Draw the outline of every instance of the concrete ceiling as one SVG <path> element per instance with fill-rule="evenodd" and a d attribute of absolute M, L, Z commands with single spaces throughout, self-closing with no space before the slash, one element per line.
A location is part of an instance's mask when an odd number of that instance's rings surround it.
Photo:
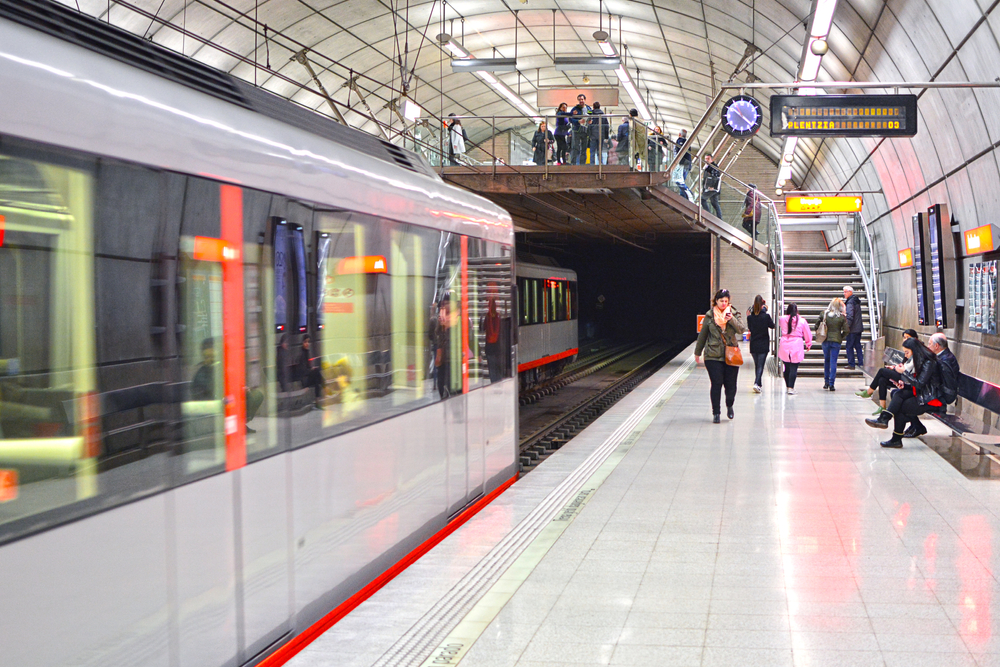
<path fill-rule="evenodd" d="M 582 85 L 583 72 L 561 73 L 552 68 L 554 18 L 555 54 L 600 54 L 592 35 L 599 25 L 598 0 L 452 0 L 443 11 L 440 2 L 379 0 L 59 0 L 65 4 L 125 28 L 317 110 L 326 111 L 323 99 L 302 85 L 314 86 L 302 65 L 289 59 L 306 46 L 322 81 L 336 99 L 356 109 L 346 114 L 349 124 L 374 132 L 375 126 L 343 83 L 353 73 L 362 75 L 358 83 L 380 121 L 399 130 L 401 124 L 384 105 L 401 89 L 397 54 L 407 45 L 406 69 L 413 71 L 409 94 L 431 114 L 510 115 L 515 111 L 500 95 L 472 73 L 451 73 L 450 57 L 433 38 L 443 29 L 463 41 L 474 57 L 513 56 L 517 21 L 517 56 L 522 72 L 497 75 L 533 105 L 538 85 Z M 994 150 L 1000 143 L 1000 116 L 990 104 L 1000 103 L 1000 90 L 929 90 L 920 97 L 920 133 L 912 139 L 800 140 L 792 180 L 808 188 L 877 191 L 865 197 L 865 212 L 874 225 L 882 270 L 895 269 L 895 249 L 909 246 L 908 216 L 935 201 L 949 201 L 963 228 L 991 222 L 1000 208 L 1000 174 Z M 697 122 L 714 87 L 730 78 L 749 41 L 763 51 L 748 70 L 762 81 L 792 81 L 801 55 L 811 0 L 609 0 L 603 3 L 605 31 L 610 13 L 612 40 L 627 44 L 628 64 L 659 123 L 672 133 Z M 819 80 L 900 81 L 948 81 L 993 80 L 1000 71 L 998 0 L 839 0 Z M 774 159 L 781 143 L 763 130 L 753 143 Z M 612 72 L 589 72 L 591 84 L 617 84 Z M 767 109 L 767 93 L 756 95 Z M 621 89 L 623 104 L 632 105 Z M 735 79 L 747 81 L 747 70 Z"/>

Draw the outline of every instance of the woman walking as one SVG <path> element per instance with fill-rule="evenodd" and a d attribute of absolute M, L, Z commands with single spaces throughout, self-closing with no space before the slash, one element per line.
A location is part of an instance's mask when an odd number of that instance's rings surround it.
<path fill-rule="evenodd" d="M 849 328 L 846 317 L 846 309 L 841 298 L 837 297 L 832 299 L 828 307 L 821 315 L 817 325 L 817 334 L 822 340 L 822 347 L 824 358 L 824 390 L 835 391 L 835 383 L 838 359 L 842 343 L 849 333 Z M 826 329 L 825 336 L 820 336 L 819 333 L 824 324 Z"/>
<path fill-rule="evenodd" d="M 532 141 L 533 155 L 533 160 L 535 164 L 541 166 L 546 164 L 550 149 L 553 143 L 553 136 L 552 132 L 547 130 L 547 125 L 545 121 L 539 123 L 538 129 L 534 134 Z"/>
<path fill-rule="evenodd" d="M 904 373 L 913 374 L 913 364 L 911 359 L 906 359 L 904 363 L 879 369 L 870 384 L 867 388 L 855 393 L 862 398 L 869 398 L 877 391 L 879 395 L 879 406 L 872 415 L 877 417 L 882 411 L 886 409 L 887 393 L 890 386 L 901 380 Z M 917 339 L 918 335 L 915 330 L 907 329 L 902 334 L 904 344 L 907 339 Z"/>
<path fill-rule="evenodd" d="M 755 381 L 753 387 L 754 393 L 760 393 L 762 389 L 762 379 L 770 341 L 769 329 L 775 329 L 775 324 L 768 312 L 765 301 L 761 295 L 756 295 L 753 306 L 747 312 L 747 326 L 750 332 L 750 340 L 749 349 L 755 365 Z"/>
<path fill-rule="evenodd" d="M 722 289 L 717 292 L 712 301 L 712 308 L 706 313 L 695 349 L 696 362 L 701 363 L 704 354 L 704 363 L 711 382 L 710 394 L 713 412 L 713 423 L 720 423 L 722 387 L 725 386 L 727 413 L 728 419 L 734 419 L 733 405 L 736 397 L 739 366 L 727 364 L 726 347 L 738 347 L 738 338 L 745 330 L 739 312 L 731 307 L 729 290 Z"/>
<path fill-rule="evenodd" d="M 784 364 L 783 375 L 786 386 L 786 390 L 789 395 L 796 395 L 795 386 L 799 364 L 803 361 L 805 352 L 812 347 L 812 335 L 808 324 L 803 318 L 799 317 L 797 305 L 789 302 L 784 316 L 779 317 L 779 340 L 778 357 Z"/>
<path fill-rule="evenodd" d="M 560 165 L 568 163 L 570 147 L 569 144 L 571 127 L 570 118 L 570 114 L 567 103 L 563 102 L 559 106 L 556 113 L 555 139 L 556 143 L 555 162 Z"/>

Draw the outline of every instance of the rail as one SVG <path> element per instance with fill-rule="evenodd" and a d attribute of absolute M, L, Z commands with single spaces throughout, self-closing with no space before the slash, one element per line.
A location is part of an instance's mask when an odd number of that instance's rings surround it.
<path fill-rule="evenodd" d="M 878 271 L 875 260 L 874 243 L 867 225 L 860 211 L 853 217 L 854 233 L 854 240 L 852 254 L 860 270 L 865 287 L 868 294 L 870 327 L 873 341 L 881 336 L 881 328 L 882 312 L 879 294 L 878 277 Z"/>

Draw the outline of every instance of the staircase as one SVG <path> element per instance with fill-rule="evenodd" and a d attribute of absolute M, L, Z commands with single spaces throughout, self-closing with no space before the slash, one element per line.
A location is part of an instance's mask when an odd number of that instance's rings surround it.
<path fill-rule="evenodd" d="M 846 252 L 801 252 L 787 251 L 784 256 L 784 304 L 795 303 L 798 307 L 799 315 L 805 318 L 814 333 L 820 315 L 835 297 L 843 297 L 843 286 L 850 285 L 854 288 L 854 293 L 861 300 L 864 316 L 863 342 L 871 341 L 870 320 L 868 313 L 868 300 L 861 274 L 851 254 Z M 799 369 L 799 376 L 822 377 L 824 364 L 821 345 L 814 344 L 812 350 L 806 353 L 805 359 Z M 838 363 L 837 377 L 862 377 L 861 370 L 849 371 L 846 367 L 846 348 L 842 347 Z"/>

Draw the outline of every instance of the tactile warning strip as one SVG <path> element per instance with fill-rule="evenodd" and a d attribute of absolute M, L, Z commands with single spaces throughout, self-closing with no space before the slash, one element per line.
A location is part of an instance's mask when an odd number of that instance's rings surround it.
<path fill-rule="evenodd" d="M 631 436 L 635 439 L 634 429 L 690 367 L 694 358 L 688 358 L 589 456 L 456 584 L 390 648 L 374 663 L 375 667 L 397 667 L 419 665 L 441 642 L 534 540 L 539 534 L 566 506 L 577 495 L 584 484 L 616 449 Z"/>

